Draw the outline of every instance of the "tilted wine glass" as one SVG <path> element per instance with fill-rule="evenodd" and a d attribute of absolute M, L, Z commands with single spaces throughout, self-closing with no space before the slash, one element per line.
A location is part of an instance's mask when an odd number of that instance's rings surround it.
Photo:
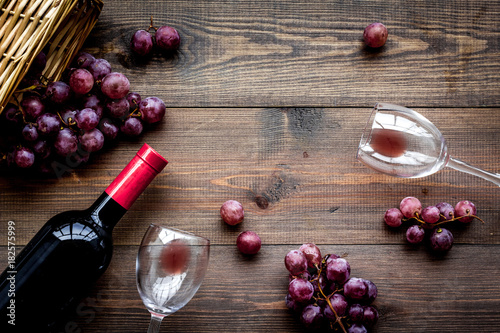
<path fill-rule="evenodd" d="M 136 264 L 136 277 L 138 290 L 144 304 L 151 314 L 151 318 L 148 333 L 158 333 L 160 325 L 164 317 L 177 311 L 187 304 L 197 291 L 201 284 L 207 269 L 209 259 L 210 243 L 208 239 L 183 231 L 151 224 L 145 234 L 142 241 L 138 252 Z"/>
<path fill-rule="evenodd" d="M 408 108 L 386 103 L 377 103 L 373 109 L 364 131 L 357 152 L 357 159 L 367 166 L 379 172 L 398 177 L 413 178 L 428 176 L 444 168 L 448 167 L 480 177 L 500 186 L 500 175 L 482 170 L 450 156 L 445 139 L 435 125 L 418 113 Z"/>

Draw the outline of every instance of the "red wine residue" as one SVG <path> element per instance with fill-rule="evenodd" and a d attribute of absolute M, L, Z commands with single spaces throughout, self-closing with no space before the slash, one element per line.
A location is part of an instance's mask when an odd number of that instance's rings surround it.
<path fill-rule="evenodd" d="M 403 133 L 399 131 L 384 129 L 374 129 L 372 132 L 372 136 L 370 144 L 374 151 L 382 155 L 393 158 L 403 155 L 406 150 L 407 146 L 406 140 Z"/>
<path fill-rule="evenodd" d="M 172 241 L 163 248 L 160 259 L 162 269 L 168 274 L 174 275 L 175 274 L 182 274 L 187 269 L 188 263 L 190 259 L 190 248 L 183 240 L 178 239 Z"/>

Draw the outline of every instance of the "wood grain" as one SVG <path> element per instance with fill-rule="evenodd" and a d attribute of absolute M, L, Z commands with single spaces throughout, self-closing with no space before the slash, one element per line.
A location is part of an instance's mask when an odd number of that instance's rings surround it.
<path fill-rule="evenodd" d="M 114 70 L 127 74 L 133 90 L 144 96 L 160 96 L 168 106 L 165 120 L 136 139 L 123 139 L 91 157 L 90 163 L 73 170 L 57 180 L 1 172 L 0 177 L 0 260 L 6 257 L 6 221 L 16 221 L 16 249 L 23 247 L 50 217 L 64 210 L 88 208 L 146 141 L 171 162 L 126 214 L 114 230 L 115 256 L 109 269 L 83 303 L 86 311 L 72 319 L 82 332 L 144 332 L 150 318 L 137 293 L 134 274 L 136 252 L 145 229 L 152 221 L 185 230 L 210 238 L 213 253 L 205 282 L 191 303 L 165 321 L 162 332 L 303 332 L 302 327 L 284 306 L 288 276 L 282 261 L 286 253 L 307 241 L 319 244 L 323 252 L 346 253 L 354 275 L 374 280 L 380 290 L 376 305 L 382 316 L 374 332 L 500 332 L 500 290 L 498 286 L 500 243 L 499 187 L 481 179 L 448 168 L 423 179 L 400 179 L 377 174 L 356 161 L 355 152 L 373 103 L 384 101 L 411 107 L 435 123 L 446 138 L 451 155 L 486 170 L 500 173 L 500 5 L 499 1 L 460 0 L 440 1 L 279 1 L 220 0 L 214 1 L 110 0 L 106 2 L 98 23 L 85 44 L 85 50 L 110 61 Z M 405 242 L 405 228 L 391 229 L 381 220 L 386 209 L 397 206 L 404 196 L 418 196 L 424 205 L 468 199 L 476 203 L 481 221 L 450 226 L 456 241 L 451 251 L 444 257 L 431 256 L 425 245 L 413 247 Z M 143 61 L 130 53 L 129 40 L 135 30 L 148 27 L 151 14 L 156 26 L 167 24 L 177 28 L 183 40 L 178 54 L 156 54 Z M 376 52 L 363 47 L 362 32 L 367 24 L 380 20 L 389 28 L 389 39 L 385 47 Z M 254 230 L 262 237 L 263 249 L 253 258 L 240 255 L 234 241 L 242 230 Z M 245 222 L 233 228 L 220 220 L 219 208 L 228 198 L 240 201 L 245 209 Z"/>
<path fill-rule="evenodd" d="M 374 304 L 382 315 L 373 332 L 499 332 L 500 292 L 496 277 L 500 272 L 497 261 L 500 252 L 498 247 L 459 245 L 454 247 L 445 258 L 433 257 L 427 251 L 399 245 L 354 246 L 346 245 L 320 246 L 323 253 L 345 254 L 351 266 L 351 275 L 370 279 L 377 285 L 379 294 Z M 253 257 L 245 257 L 239 254 L 235 246 L 212 246 L 208 272 L 200 289 L 191 301 L 182 309 L 164 320 L 162 332 L 303 332 L 302 327 L 286 307 L 284 301 L 287 291 L 288 274 L 283 263 L 283 258 L 289 250 L 297 248 L 299 244 L 278 246 L 265 244 L 259 254 Z M 135 285 L 135 258 L 138 246 L 117 246 L 111 266 L 82 303 L 79 314 L 70 319 L 83 332 L 146 332 L 150 316 L 143 305 Z M 0 247 L 0 255 L 4 257 L 5 249 Z"/>
<path fill-rule="evenodd" d="M 289 244 L 312 241 L 321 244 L 351 244 L 404 243 L 403 231 L 389 230 L 382 221 L 385 210 L 398 204 L 407 194 L 419 197 L 426 206 L 443 201 L 456 202 L 467 199 L 477 203 L 479 216 L 487 223 L 474 222 L 470 225 L 455 228 L 457 243 L 500 244 L 498 203 L 500 199 L 498 188 L 484 180 L 449 169 L 422 179 L 405 180 L 377 174 L 355 160 L 356 149 L 370 109 L 274 108 L 219 109 L 215 108 L 190 108 L 186 109 L 169 109 L 165 120 L 161 125 L 149 131 L 136 141 L 122 141 L 95 156 L 89 164 L 60 179 L 24 179 L 20 177 L 0 178 L 2 188 L 0 213 L 2 220 L 14 220 L 18 225 L 18 244 L 25 244 L 47 219 L 63 210 L 87 208 L 104 190 L 144 142 L 148 142 L 171 162 L 151 185 L 115 229 L 116 245 L 137 245 L 143 231 L 150 222 L 158 222 L 199 233 L 211 239 L 214 244 L 233 244 L 235 232 L 248 228 L 255 229 L 269 244 Z M 455 109 L 416 109 L 440 126 L 447 139 L 453 155 L 487 170 L 497 172 L 500 158 L 500 144 L 497 138 L 500 126 L 500 117 L 495 117 L 496 109 L 481 109 L 482 117 L 477 117 L 474 109 L 463 109 L 459 121 L 451 123 L 447 120 L 454 116 Z M 223 202 L 229 199 L 239 200 L 245 206 L 246 216 L 244 225 L 231 229 L 221 222 L 218 211 Z M 6 232 L 7 225 L 0 223 L 0 232 Z M 7 239 L 0 239 L 0 244 L 5 245 Z"/>
<path fill-rule="evenodd" d="M 481 1 L 455 0 L 443 2 L 415 1 L 293 1 L 287 0 L 265 1 L 142 1 L 138 6 L 136 1 L 107 1 L 98 23 L 85 46 L 92 52 L 107 59 L 118 69 L 134 77 L 135 89 L 158 92 L 170 106 L 179 107 L 220 106 L 228 107 L 271 106 L 368 106 L 380 101 L 412 106 L 458 107 L 479 106 L 499 106 L 500 41 L 500 11 L 497 1 Z M 168 24 L 177 28 L 182 38 L 181 50 L 172 57 L 157 53 L 150 61 L 140 61 L 129 52 L 129 41 L 135 30 L 148 28 L 151 14 L 157 26 Z M 377 51 L 365 48 L 362 40 L 363 28 L 375 21 L 383 22 L 389 30 L 389 38 L 385 47 Z"/>

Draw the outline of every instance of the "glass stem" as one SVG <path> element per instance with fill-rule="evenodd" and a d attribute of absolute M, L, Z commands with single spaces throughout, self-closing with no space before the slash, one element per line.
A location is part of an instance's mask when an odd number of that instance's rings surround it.
<path fill-rule="evenodd" d="M 493 183 L 500 186 L 500 174 L 491 173 L 472 166 L 458 159 L 450 157 L 448 163 L 445 165 L 456 170 L 471 174 L 480 177 Z"/>
<path fill-rule="evenodd" d="M 160 316 L 156 314 L 151 313 L 151 320 L 148 329 L 147 333 L 158 333 L 160 328 L 161 323 L 164 317 L 165 316 Z"/>

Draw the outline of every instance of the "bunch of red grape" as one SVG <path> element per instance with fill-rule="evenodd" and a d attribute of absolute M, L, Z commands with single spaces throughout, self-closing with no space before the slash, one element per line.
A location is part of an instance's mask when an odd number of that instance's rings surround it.
<path fill-rule="evenodd" d="M 299 315 L 301 322 L 309 329 L 314 330 L 350 333 L 359 333 L 366 332 L 375 325 L 379 317 L 378 311 L 371 304 L 377 296 L 377 286 L 369 280 L 350 276 L 351 270 L 349 263 L 345 259 L 333 254 L 322 256 L 319 248 L 314 243 L 305 243 L 297 250 L 290 251 L 285 257 L 285 265 L 289 273 L 289 280 L 288 293 L 285 300 L 287 307 Z"/>
<path fill-rule="evenodd" d="M 36 169 L 44 173 L 60 175 L 87 161 L 90 153 L 101 150 L 106 140 L 114 140 L 121 133 L 133 137 L 142 134 L 145 125 L 159 122 L 164 117 L 166 109 L 163 101 L 157 97 L 142 98 L 137 92 L 130 92 L 130 82 L 124 74 L 112 71 L 111 65 L 104 59 L 96 58 L 90 54 L 81 51 L 76 57 L 72 65 L 65 73 L 62 80 L 50 82 L 45 86 L 39 81 L 46 64 L 46 57 L 44 53 L 40 53 L 32 64 L 28 73 L 21 84 L 24 88 L 16 95 L 17 103 L 8 105 L 1 115 L 0 126 L 2 133 L 0 140 L 0 157 L 10 166 L 31 170 Z"/>
<path fill-rule="evenodd" d="M 464 223 L 469 223 L 475 218 L 479 219 L 476 215 L 476 208 L 475 204 L 467 200 L 460 201 L 454 206 L 446 202 L 441 202 L 434 206 L 429 206 L 422 209 L 422 205 L 419 199 L 410 196 L 403 199 L 400 204 L 400 208 L 391 208 L 386 211 L 384 216 L 384 220 L 386 224 L 392 227 L 399 227 L 406 221 L 414 221 L 418 224 L 413 224 L 407 229 L 406 236 L 407 241 L 413 244 L 421 243 L 424 239 L 427 232 L 429 235 L 429 244 L 432 250 L 439 252 L 445 252 L 451 249 L 454 239 L 452 234 L 448 229 L 441 227 L 442 224 L 457 221 Z"/>
<path fill-rule="evenodd" d="M 162 26 L 158 28 L 154 27 L 152 17 L 151 20 L 151 25 L 145 30 L 142 29 L 135 32 L 130 41 L 130 46 L 133 52 L 143 57 L 149 56 L 153 50 L 154 45 L 158 46 L 162 50 L 168 52 L 176 51 L 180 45 L 180 36 L 178 32 L 175 28 L 168 26 Z M 155 32 L 154 36 L 149 32 L 152 28 Z"/>

